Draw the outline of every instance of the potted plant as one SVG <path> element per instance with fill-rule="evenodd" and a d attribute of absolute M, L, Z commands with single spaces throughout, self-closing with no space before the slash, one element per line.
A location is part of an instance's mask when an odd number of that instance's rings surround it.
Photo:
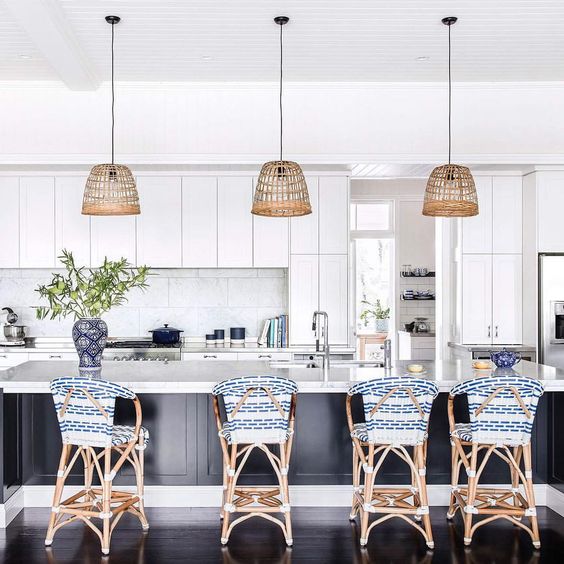
<path fill-rule="evenodd" d="M 109 261 L 106 257 L 101 267 L 94 269 L 76 266 L 72 253 L 64 249 L 59 259 L 66 270 L 65 274 L 55 273 L 50 283 L 46 285 L 39 285 L 36 290 L 42 298 L 47 299 L 49 306 L 36 306 L 36 315 L 38 319 L 50 318 L 51 320 L 65 318 L 70 315 L 74 316 L 75 321 L 72 332 L 73 339 L 79 358 L 79 371 L 80 375 L 98 376 L 101 370 L 101 359 L 108 335 L 108 328 L 101 316 L 114 307 L 122 305 L 127 301 L 126 294 L 133 288 L 145 289 L 148 285 L 146 281 L 149 274 L 149 267 L 143 266 L 132 268 L 125 258 L 115 261 Z"/>
<path fill-rule="evenodd" d="M 381 302 L 378 298 L 375 303 L 370 302 L 366 300 L 362 300 L 361 303 L 365 306 L 360 315 L 360 318 L 363 322 L 365 327 L 367 327 L 370 320 L 374 320 L 375 330 L 383 332 L 388 330 L 388 321 L 390 314 L 390 308 L 382 308 Z"/>

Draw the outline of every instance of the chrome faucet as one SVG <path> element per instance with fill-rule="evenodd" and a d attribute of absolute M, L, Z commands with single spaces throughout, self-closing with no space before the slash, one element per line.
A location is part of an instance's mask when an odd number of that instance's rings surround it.
<path fill-rule="evenodd" d="M 384 368 L 387 369 L 391 369 L 392 366 L 391 363 L 392 350 L 391 345 L 391 339 L 387 339 L 384 341 L 383 348 L 382 346 L 384 353 Z"/>
<path fill-rule="evenodd" d="M 330 356 L 330 348 L 328 336 L 328 314 L 323 311 L 316 311 L 313 313 L 312 330 L 315 334 L 316 348 L 316 352 L 320 353 L 320 344 L 318 322 L 319 317 L 323 317 L 323 324 L 321 332 L 321 336 L 323 337 L 323 374 L 324 382 L 329 382 Z M 320 354 L 315 356 L 321 356 Z"/>

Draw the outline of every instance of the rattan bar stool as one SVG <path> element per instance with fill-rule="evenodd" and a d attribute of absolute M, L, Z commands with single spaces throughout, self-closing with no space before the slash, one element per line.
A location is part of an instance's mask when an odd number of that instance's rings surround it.
<path fill-rule="evenodd" d="M 438 393 L 438 386 L 433 382 L 419 378 L 405 377 L 385 377 L 355 384 L 349 390 L 346 403 L 347 417 L 353 445 L 353 484 L 354 490 L 350 517 L 352 521 L 359 513 L 361 521 L 360 546 L 366 546 L 371 529 L 393 517 L 401 518 L 417 529 L 423 536 L 429 548 L 434 548 L 426 485 L 427 429 L 432 404 Z M 375 486 L 377 475 L 385 460 L 391 454 L 396 455 L 408 465 L 412 482 L 407 486 Z M 352 397 L 359 393 L 362 397 L 365 418 L 364 422 L 355 423 L 352 414 Z M 370 514 L 382 515 L 370 524 Z M 417 522 L 422 520 L 422 526 Z"/>
<path fill-rule="evenodd" d="M 452 450 L 452 492 L 447 518 L 451 520 L 459 509 L 464 520 L 464 544 L 469 545 L 476 529 L 492 521 L 503 518 L 527 531 L 532 539 L 534 547 L 540 548 L 540 542 L 532 478 L 531 433 L 538 402 L 544 391 L 543 385 L 537 380 L 513 374 L 504 376 L 479 377 L 457 384 L 449 393 L 448 412 Z M 480 487 L 479 482 L 485 468 L 493 454 L 508 464 L 511 477 L 511 488 Z M 454 398 L 462 394 L 467 394 L 470 423 L 456 423 L 454 415 Z M 459 476 L 462 465 L 468 477 L 467 485 L 460 485 Z M 529 527 L 522 522 L 523 517 L 530 518 Z M 484 519 L 474 522 L 474 518 L 483 515 Z"/>
<path fill-rule="evenodd" d="M 226 545 L 234 526 L 254 516 L 261 517 L 277 524 L 282 530 L 288 547 L 293 544 L 288 483 L 288 471 L 292 447 L 297 389 L 296 383 L 285 378 L 272 376 L 234 378 L 220 383 L 212 391 L 214 408 L 223 457 L 223 501 L 221 513 L 223 520 L 221 538 L 221 543 Z M 237 483 L 251 452 L 256 449 L 262 451 L 270 463 L 276 476 L 277 484 L 270 486 L 244 486 Z M 222 421 L 219 397 L 222 397 L 227 421 Z M 231 514 L 243 514 L 231 521 Z M 281 514 L 283 518 L 276 518 L 273 514 Z"/>
<path fill-rule="evenodd" d="M 103 554 L 109 554 L 110 539 L 115 527 L 126 511 L 138 517 L 144 530 L 149 528 L 144 508 L 144 452 L 149 436 L 147 429 L 141 426 L 142 416 L 140 401 L 134 393 L 126 388 L 110 382 L 79 377 L 68 377 L 55 379 L 50 385 L 61 432 L 63 443 L 49 524 L 45 542 L 49 547 L 55 534 L 60 528 L 80 519 L 95 532 L 100 539 Z M 115 399 L 119 397 L 132 400 L 135 406 L 136 422 L 134 426 L 114 426 Z M 66 479 L 80 456 L 84 469 L 84 489 L 61 502 Z M 118 491 L 111 487 L 116 474 L 126 461 L 132 465 L 136 475 L 136 492 Z M 102 522 L 101 529 L 93 523 L 93 518 L 99 518 Z M 112 453 L 117 459 L 112 465 Z M 99 480 L 99 488 L 92 485 Z"/>

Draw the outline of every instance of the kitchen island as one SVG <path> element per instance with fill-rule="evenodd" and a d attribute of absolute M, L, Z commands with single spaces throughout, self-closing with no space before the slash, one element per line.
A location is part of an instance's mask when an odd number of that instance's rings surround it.
<path fill-rule="evenodd" d="M 390 375 L 406 374 L 406 362 L 397 362 L 391 370 L 338 365 L 331 368 L 328 381 L 323 381 L 323 370 L 316 368 L 271 366 L 269 362 L 210 362 L 128 363 L 110 361 L 103 364 L 102 378 L 122 384 L 135 391 L 141 399 L 145 426 L 149 429 L 151 438 L 146 453 L 146 478 L 148 503 L 155 505 L 218 505 L 222 473 L 221 453 L 209 394 L 216 382 L 237 376 L 275 374 L 296 380 L 299 390 L 296 414 L 295 443 L 290 466 L 290 481 L 305 504 L 310 500 L 319 504 L 319 488 L 323 489 L 325 505 L 340 505 L 350 494 L 352 452 L 345 411 L 345 396 L 350 383 Z M 49 505 L 60 452 L 60 435 L 48 382 L 57 377 L 77 374 L 77 363 L 72 361 L 30 361 L 0 373 L 0 392 L 3 409 L 2 450 L 3 506 L 6 520 L 20 505 Z M 551 446 L 564 429 L 564 410 L 558 410 L 564 390 L 564 371 L 528 362 L 515 366 L 515 372 L 543 380 L 547 392 L 540 402 L 533 438 L 535 479 L 564 489 L 564 458 L 558 449 Z M 429 428 L 428 483 L 447 491 L 450 475 L 450 450 L 446 404 L 448 391 L 461 380 L 490 372 L 473 370 L 469 361 L 421 362 L 427 370 L 423 377 L 436 381 L 441 392 L 433 407 Z M 269 467 L 259 455 L 250 459 L 244 480 L 254 483 L 266 483 L 270 477 Z M 389 459 L 381 476 L 388 483 L 403 483 L 410 477 L 400 461 Z M 118 400 L 116 424 L 131 424 L 134 419 L 132 402 Z M 486 478 L 492 483 L 507 483 L 505 465 L 492 463 Z M 117 484 L 130 485 L 133 477 L 127 468 L 116 479 Z M 467 420 L 466 406 L 461 402 L 457 407 L 459 420 Z M 354 406 L 357 420 L 362 417 L 360 400 Z M 73 482 L 78 484 L 82 476 L 78 470 Z"/>

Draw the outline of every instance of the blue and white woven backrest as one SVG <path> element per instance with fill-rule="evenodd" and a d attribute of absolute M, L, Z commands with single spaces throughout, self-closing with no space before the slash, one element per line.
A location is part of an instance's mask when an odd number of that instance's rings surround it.
<path fill-rule="evenodd" d="M 450 395 L 467 394 L 473 442 L 492 444 L 502 444 L 515 446 L 529 443 L 533 424 L 539 399 L 545 391 L 542 383 L 535 379 L 513 375 L 505 376 L 479 377 L 458 384 L 451 390 Z M 485 401 L 497 391 L 497 393 L 477 416 L 476 412 Z M 526 413 L 516 397 L 514 391 L 518 394 L 528 412 Z"/>
<path fill-rule="evenodd" d="M 110 447 L 112 443 L 113 424 L 116 398 L 135 399 L 135 394 L 126 388 L 117 384 L 101 380 L 94 380 L 83 377 L 62 377 L 52 381 L 50 387 L 54 401 L 62 437 L 63 443 L 77 445 L 97 447 Z"/>
<path fill-rule="evenodd" d="M 297 392 L 297 384 L 291 380 L 275 376 L 253 376 L 236 378 L 224 381 L 216 385 L 212 392 L 215 396 L 222 395 L 226 411 L 230 442 L 235 443 L 283 443 L 288 439 L 288 424 L 292 399 L 292 395 Z M 234 415 L 233 412 L 250 389 L 252 390 Z M 280 407 L 282 414 L 265 389 L 269 391 Z"/>
<path fill-rule="evenodd" d="M 376 444 L 411 445 L 421 444 L 425 440 L 428 422 L 433 402 L 438 393 L 438 387 L 433 381 L 405 376 L 393 376 L 361 382 L 354 385 L 348 391 L 348 395 L 362 394 L 366 426 L 369 441 Z M 384 397 L 394 389 L 398 389 L 383 401 Z M 376 412 L 372 413 L 373 409 L 382 401 Z M 419 407 L 412 400 L 415 399 Z"/>

